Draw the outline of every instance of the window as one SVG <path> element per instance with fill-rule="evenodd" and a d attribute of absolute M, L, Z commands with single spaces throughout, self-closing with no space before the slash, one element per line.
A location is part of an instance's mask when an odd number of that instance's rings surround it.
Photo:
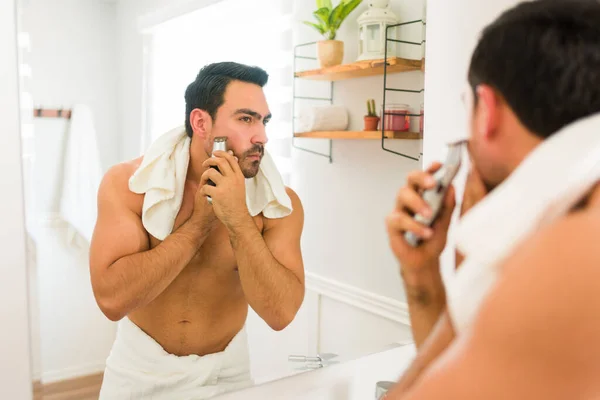
<path fill-rule="evenodd" d="M 225 0 L 158 25 L 150 33 L 150 49 L 147 60 L 148 73 L 146 77 L 146 118 L 145 147 L 160 135 L 177 126 L 183 125 L 185 120 L 185 89 L 195 78 L 201 67 L 212 62 L 233 61 L 261 67 L 269 73 L 270 78 L 265 90 L 273 118 L 267 129 L 269 139 L 268 150 L 275 160 L 286 181 L 289 173 L 290 157 L 292 78 L 291 73 L 292 53 L 291 0 Z"/>

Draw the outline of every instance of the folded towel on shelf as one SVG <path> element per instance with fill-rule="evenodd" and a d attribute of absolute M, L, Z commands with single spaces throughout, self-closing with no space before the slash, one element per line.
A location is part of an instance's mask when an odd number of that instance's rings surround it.
<path fill-rule="evenodd" d="M 457 332 L 463 331 L 471 325 L 483 301 L 497 280 L 502 260 L 511 254 L 520 243 L 537 230 L 569 212 L 600 180 L 600 113 L 573 123 L 542 142 L 501 185 L 497 187 L 459 221 L 454 232 L 457 249 L 465 256 L 462 266 L 447 283 L 447 298 L 449 311 Z"/>
<path fill-rule="evenodd" d="M 184 127 L 178 127 L 162 135 L 150 145 L 141 164 L 129 180 L 129 188 L 132 192 L 145 195 L 142 213 L 142 221 L 145 228 L 150 234 L 160 240 L 164 240 L 172 231 L 175 220 L 181 206 L 189 161 L 189 152 L 191 140 L 187 135 Z M 258 174 L 253 178 L 246 179 L 246 202 L 250 215 L 255 216 L 261 213 L 267 218 L 281 218 L 290 214 L 293 210 L 291 200 L 287 194 L 282 178 L 270 154 L 265 150 L 260 166 Z"/>
<path fill-rule="evenodd" d="M 300 111 L 296 123 L 296 133 L 319 131 L 345 131 L 348 127 L 349 121 L 347 109 L 341 106 L 327 105 L 329 106 L 312 107 L 306 108 Z"/>

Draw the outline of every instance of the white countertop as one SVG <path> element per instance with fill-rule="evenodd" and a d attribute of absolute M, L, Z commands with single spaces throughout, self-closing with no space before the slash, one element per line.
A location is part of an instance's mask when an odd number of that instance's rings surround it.
<path fill-rule="evenodd" d="M 240 399 L 249 400 L 280 399 L 297 400 L 301 399 L 320 400 L 364 400 L 375 399 L 375 386 L 377 381 L 397 381 L 417 353 L 413 344 L 394 348 L 336 365 L 332 365 L 316 370 L 306 372 L 274 381 L 254 386 L 244 390 L 228 393 L 214 399 L 219 400 L 231 400 Z"/>

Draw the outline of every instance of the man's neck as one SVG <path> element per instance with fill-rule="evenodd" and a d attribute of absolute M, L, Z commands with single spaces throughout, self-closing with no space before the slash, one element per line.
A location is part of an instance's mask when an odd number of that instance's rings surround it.
<path fill-rule="evenodd" d="M 204 149 L 204 143 L 196 137 L 192 141 L 190 148 L 190 157 L 187 174 L 187 180 L 191 181 L 199 185 L 201 178 L 202 174 L 207 170 L 202 165 L 209 157 L 206 153 Z"/>

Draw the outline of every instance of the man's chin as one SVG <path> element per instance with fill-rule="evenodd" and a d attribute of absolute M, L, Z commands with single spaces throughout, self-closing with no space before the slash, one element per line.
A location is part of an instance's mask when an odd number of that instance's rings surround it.
<path fill-rule="evenodd" d="M 251 165 L 246 165 L 241 168 L 244 175 L 246 179 L 254 178 L 258 173 L 259 171 L 260 163 L 261 162 L 258 161 L 251 163 Z"/>

